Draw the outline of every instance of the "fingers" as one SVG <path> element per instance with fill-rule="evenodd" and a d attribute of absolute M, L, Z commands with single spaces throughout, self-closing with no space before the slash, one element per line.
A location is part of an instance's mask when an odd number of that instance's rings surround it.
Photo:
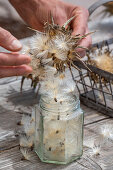
<path fill-rule="evenodd" d="M 81 40 L 80 45 L 82 47 L 89 48 L 91 46 L 92 42 L 92 40 L 91 35 L 89 35 L 87 36 Z M 88 34 L 89 32 L 88 28 L 87 26 L 85 34 Z M 79 49 L 77 50 L 79 51 L 83 51 L 83 49 L 81 48 Z"/>
<path fill-rule="evenodd" d="M 91 46 L 92 42 L 91 35 L 89 35 L 87 36 L 81 40 L 80 44 L 78 44 L 82 47 L 89 48 Z M 82 48 L 78 48 L 77 50 L 78 54 L 82 57 L 85 56 L 86 52 L 84 51 L 87 51 Z M 88 27 L 87 26 L 85 34 L 89 33 Z"/>
<path fill-rule="evenodd" d="M 86 31 L 88 16 L 89 16 L 88 12 L 85 8 L 77 7 L 73 10 L 73 11 L 71 15 L 74 16 L 75 16 L 75 18 L 72 22 L 73 33 L 71 34 L 74 35 L 80 34 L 83 35 Z"/>
<path fill-rule="evenodd" d="M 65 12 L 61 9 L 60 8 L 56 8 L 55 12 L 54 13 L 54 18 L 55 24 L 57 24 L 61 26 L 63 26 L 63 25 L 67 20 L 67 16 Z"/>
<path fill-rule="evenodd" d="M 31 60 L 29 56 L 20 54 L 18 53 L 0 53 L 0 78 L 7 77 L 16 76 L 20 76 L 28 74 L 32 72 L 32 71 L 31 67 L 27 66 L 28 65 L 24 65 L 22 64 L 26 64 L 30 63 Z M 12 35 L 7 31 L 0 27 L 0 46 L 1 46 L 6 49 L 10 51 L 11 51 L 15 52 L 20 50 L 22 47 L 22 46 L 18 40 Z"/>
<path fill-rule="evenodd" d="M 4 66 L 0 66 L 0 78 L 8 77 L 15 76 L 19 76 L 26 75 L 32 72 L 32 71 L 31 67 L 24 65 L 20 65 L 22 66 L 8 66 L 10 67 Z"/>
<path fill-rule="evenodd" d="M 72 12 L 71 15 L 71 16 L 75 16 L 75 19 L 72 21 L 71 26 L 73 30 L 72 35 L 78 35 L 76 34 L 84 35 L 88 33 L 89 33 L 88 27 L 87 24 L 88 19 L 89 15 L 88 10 L 84 9 L 86 8 L 79 7 L 75 7 Z M 79 45 L 83 47 L 88 48 L 91 44 L 92 40 L 91 42 L 91 36 L 89 35 L 87 36 L 81 40 L 81 41 Z M 77 51 L 78 53 L 81 57 L 85 56 L 85 50 L 81 48 L 78 48 Z"/>
<path fill-rule="evenodd" d="M 20 43 L 12 34 L 0 27 L 0 46 L 1 46 L 6 49 L 10 51 L 19 51 L 22 47 L 22 45 Z"/>
<path fill-rule="evenodd" d="M 67 20 L 67 18 L 63 16 L 59 16 L 57 15 L 55 19 L 55 24 L 57 24 L 61 26 L 63 26 L 63 25 Z"/>
<path fill-rule="evenodd" d="M 13 54 L 15 53 L 11 54 L 13 53 L 0 53 L 0 66 L 15 66 L 19 65 L 26 64 L 30 63 L 31 60 L 29 56 L 20 54 L 15 54 L 17 53 Z"/>

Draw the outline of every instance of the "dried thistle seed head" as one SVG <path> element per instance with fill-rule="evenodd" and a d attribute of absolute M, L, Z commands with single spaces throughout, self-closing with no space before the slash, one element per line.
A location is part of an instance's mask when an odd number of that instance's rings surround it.
<path fill-rule="evenodd" d="M 113 15 L 113 2 L 110 2 L 104 5 L 106 8 L 105 7 L 104 12 L 109 13 L 111 15 Z"/>
<path fill-rule="evenodd" d="M 43 33 L 41 33 L 36 30 L 36 35 L 31 39 L 29 49 L 29 53 L 31 56 L 32 60 L 30 64 L 33 70 L 32 74 L 31 74 L 26 77 L 32 79 L 32 86 L 35 87 L 39 81 L 43 81 L 47 76 L 47 74 L 48 70 L 47 70 L 46 66 L 53 67 L 55 70 L 57 75 L 58 71 L 59 73 L 64 72 L 66 68 L 70 68 L 73 67 L 77 69 L 78 69 L 73 63 L 74 60 L 79 60 L 82 62 L 80 57 L 77 53 L 75 49 L 80 48 L 79 43 L 81 39 L 87 36 L 88 35 L 79 36 L 81 35 L 76 35 L 72 36 L 71 33 L 72 32 L 69 28 L 68 25 L 74 17 L 73 17 L 67 21 L 62 27 L 58 25 L 54 24 L 53 17 L 52 20 L 52 24 L 46 23 L 45 26 L 45 32 Z M 23 83 L 23 82 L 24 78 L 22 81 L 22 85 Z"/>
<path fill-rule="evenodd" d="M 110 53 L 113 51 L 109 51 L 109 49 L 102 50 L 102 48 L 100 52 L 100 49 L 97 54 L 91 53 L 89 51 L 88 56 L 88 64 L 90 64 L 95 66 L 103 70 L 108 72 L 113 73 L 113 55 Z"/>
<path fill-rule="evenodd" d="M 97 67 L 98 67 L 103 70 L 113 73 L 113 60 L 109 55 L 105 54 L 104 54 L 98 58 L 95 58 L 95 60 Z"/>
<path fill-rule="evenodd" d="M 44 50 L 48 49 L 48 43 L 47 42 L 49 39 L 48 35 L 44 34 L 36 33 L 36 35 L 34 35 L 30 42 L 30 52 L 34 55 L 36 55 L 40 53 L 41 52 L 46 51 Z"/>
<path fill-rule="evenodd" d="M 92 65 L 99 68 L 100 69 L 108 72 L 113 73 L 113 58 L 112 51 L 108 49 L 110 48 L 108 46 L 107 49 L 103 47 L 101 49 L 95 50 L 97 49 L 93 50 L 93 47 L 87 54 L 88 59 L 87 63 L 90 65 Z M 93 72 L 92 73 L 88 73 L 88 77 L 90 74 L 91 79 L 95 82 L 93 83 L 98 83 L 99 85 L 100 90 L 102 88 L 100 84 L 100 81 L 106 88 L 108 92 L 109 90 L 107 86 L 108 82 L 108 81 L 105 77 L 101 76 L 100 76 L 97 74 Z"/>

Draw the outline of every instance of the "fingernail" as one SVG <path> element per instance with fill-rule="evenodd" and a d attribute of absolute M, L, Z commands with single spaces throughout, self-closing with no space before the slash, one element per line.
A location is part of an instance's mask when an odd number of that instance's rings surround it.
<path fill-rule="evenodd" d="M 9 46 L 13 49 L 18 49 L 22 48 L 22 47 L 21 43 L 17 40 L 13 40 L 12 44 Z"/>
<path fill-rule="evenodd" d="M 28 74 L 32 72 L 32 68 L 30 66 L 24 65 L 25 67 L 24 66 L 25 72 L 25 74 Z"/>

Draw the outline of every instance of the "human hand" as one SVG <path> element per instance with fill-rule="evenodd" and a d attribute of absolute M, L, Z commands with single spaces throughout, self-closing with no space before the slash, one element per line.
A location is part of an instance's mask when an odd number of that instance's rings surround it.
<path fill-rule="evenodd" d="M 8 53 L 0 52 L 0 78 L 14 76 L 18 76 L 28 74 L 32 71 L 30 67 L 26 65 L 22 65 L 24 64 L 28 64 L 30 61 L 30 57 L 26 55 L 22 55 L 16 52 L 19 51 L 22 47 L 22 46 L 18 40 L 12 35 L 7 31 L 0 27 L 0 46 L 1 46 L 6 49 L 10 51 L 12 51 L 12 53 Z"/>
<path fill-rule="evenodd" d="M 44 23 L 47 21 L 51 22 L 50 21 L 50 17 L 51 13 L 54 19 L 55 23 L 55 24 L 59 24 L 61 26 L 70 18 L 73 16 L 75 16 L 75 17 L 70 24 L 70 25 L 72 29 L 73 30 L 72 35 L 80 34 L 83 35 L 88 33 L 89 32 L 87 24 L 88 16 L 89 16 L 88 12 L 89 11 L 84 8 L 66 3 L 62 1 L 58 0 L 21 0 L 23 1 L 17 0 L 9 0 L 18 12 L 20 15 L 31 27 L 40 31 L 43 31 Z M 91 44 L 91 36 L 89 35 L 83 39 L 80 43 L 80 46 L 86 47 L 86 48 L 90 46 Z M 78 49 L 78 52 L 82 52 L 81 56 L 85 55 L 83 49 Z"/>

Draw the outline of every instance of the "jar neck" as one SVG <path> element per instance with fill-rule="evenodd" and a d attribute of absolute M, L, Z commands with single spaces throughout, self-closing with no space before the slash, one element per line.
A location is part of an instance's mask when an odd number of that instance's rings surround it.
<path fill-rule="evenodd" d="M 80 102 L 78 97 L 76 96 L 72 96 L 72 95 L 67 97 L 67 98 L 62 101 L 61 99 L 61 101 L 57 101 L 54 99 L 48 98 L 50 97 L 43 95 L 45 96 L 41 96 L 39 104 L 40 104 L 40 109 L 45 111 L 48 112 L 49 112 L 55 115 L 55 114 L 59 114 L 58 113 L 63 115 L 64 113 L 70 111 L 68 112 L 72 112 L 76 110 L 80 107 Z"/>

